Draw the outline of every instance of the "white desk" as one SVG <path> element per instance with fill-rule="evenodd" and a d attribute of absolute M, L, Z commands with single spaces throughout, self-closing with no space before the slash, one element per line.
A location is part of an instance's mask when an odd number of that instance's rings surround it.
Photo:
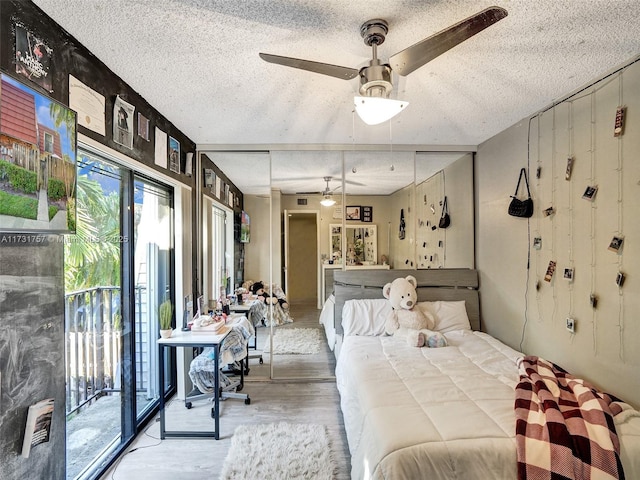
<path fill-rule="evenodd" d="M 242 303 L 243 304 L 238 303 L 229 305 L 229 308 L 231 312 L 240 312 L 247 313 L 250 309 L 253 304 L 259 300 L 253 299 L 249 300 L 249 299 Z"/>
<path fill-rule="evenodd" d="M 219 440 L 219 369 L 220 347 L 224 340 L 232 329 L 228 327 L 224 333 L 215 335 L 207 333 L 200 333 L 184 332 L 179 330 L 175 330 L 170 338 L 162 338 L 157 340 L 159 351 L 159 386 L 160 398 L 159 402 L 160 424 L 160 438 L 165 440 L 165 437 L 212 437 Z M 215 370 L 214 385 L 215 389 L 214 396 L 214 431 L 166 431 L 165 426 L 165 422 L 164 377 L 165 349 L 174 347 L 213 347 L 215 351 L 215 357 L 214 362 Z"/>

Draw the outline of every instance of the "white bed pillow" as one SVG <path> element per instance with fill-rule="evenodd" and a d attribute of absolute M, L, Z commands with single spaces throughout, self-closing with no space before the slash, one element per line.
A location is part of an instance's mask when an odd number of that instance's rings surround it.
<path fill-rule="evenodd" d="M 342 313 L 342 324 L 345 336 L 352 336 L 356 335 L 365 336 L 379 336 L 384 334 L 384 328 L 387 318 L 394 313 L 388 299 L 360 299 L 358 300 L 349 300 L 345 302 Z"/>
<path fill-rule="evenodd" d="M 460 301 L 438 301 L 430 302 L 428 301 L 416 303 L 419 307 L 425 309 L 433 315 L 435 320 L 435 325 L 434 330 L 445 333 L 457 330 L 471 330 L 470 322 L 467 314 L 465 300 Z"/>

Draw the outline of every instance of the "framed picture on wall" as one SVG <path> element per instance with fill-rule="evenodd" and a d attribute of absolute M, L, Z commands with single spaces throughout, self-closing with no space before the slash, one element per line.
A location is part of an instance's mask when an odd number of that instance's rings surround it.
<path fill-rule="evenodd" d="M 170 136 L 169 137 L 169 169 L 173 172 L 180 173 L 180 144 L 178 140 Z"/>
<path fill-rule="evenodd" d="M 361 221 L 366 222 L 372 222 L 372 207 L 370 206 L 362 206 L 361 209 Z"/>
<path fill-rule="evenodd" d="M 356 220 L 360 221 L 361 219 L 361 207 L 359 206 L 347 206 L 346 209 L 346 220 Z"/>
<path fill-rule="evenodd" d="M 149 119 L 147 118 L 138 111 L 138 136 L 147 141 L 151 140 L 150 139 L 149 134 Z"/>
<path fill-rule="evenodd" d="M 134 130 L 133 126 L 135 107 L 131 104 L 123 100 L 120 96 L 116 96 L 114 103 L 113 114 L 113 141 L 129 149 L 133 149 L 133 140 Z"/>
<path fill-rule="evenodd" d="M 0 90 L 0 148 L 3 153 L 0 163 L 0 215 L 6 216 L 9 220 L 0 222 L 0 231 L 76 233 L 76 189 L 77 169 L 76 162 L 77 116 L 75 112 L 64 105 L 32 89 L 6 74 L 0 74 L 1 85 Z"/>
<path fill-rule="evenodd" d="M 15 27 L 15 35 L 16 73 L 25 77 L 37 84 L 49 93 L 53 91 L 52 86 L 52 71 L 51 66 L 52 62 L 53 50 L 43 40 L 39 38 L 21 24 L 16 22 Z"/>

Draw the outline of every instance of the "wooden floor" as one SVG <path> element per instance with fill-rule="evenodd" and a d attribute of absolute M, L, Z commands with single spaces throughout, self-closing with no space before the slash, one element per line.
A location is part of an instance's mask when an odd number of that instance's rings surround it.
<path fill-rule="evenodd" d="M 333 378 L 335 373 L 335 358 L 333 353 L 328 347 L 323 326 L 319 324 L 320 309 L 318 311 L 316 300 L 294 303 L 290 306 L 290 313 L 294 323 L 284 324 L 273 328 L 277 330 L 295 328 L 318 328 L 322 341 L 320 353 L 312 355 L 276 355 L 262 354 L 264 364 L 259 364 L 257 360 L 250 359 L 250 374 L 247 380 L 256 379 L 264 380 L 270 377 L 270 362 L 273 361 L 273 378 L 279 379 L 308 378 Z M 250 354 L 261 353 L 270 332 L 270 327 L 257 327 L 257 350 L 250 350 Z"/>
<path fill-rule="evenodd" d="M 241 392 L 249 394 L 252 403 L 246 406 L 242 400 L 228 399 L 221 403 L 220 429 L 221 433 L 220 439 L 174 438 L 159 441 L 159 425 L 157 421 L 150 424 L 121 458 L 102 478 L 106 480 L 122 480 L 134 478 L 138 480 L 191 480 L 219 477 L 235 428 L 240 425 L 278 422 L 326 424 L 330 439 L 331 449 L 336 469 L 336 480 L 346 480 L 350 478 L 350 459 L 336 385 L 334 380 L 319 381 L 312 376 L 332 376 L 336 365 L 333 355 L 323 343 L 323 350 L 318 355 L 274 355 L 276 377 L 282 378 L 271 381 L 257 381 L 257 377 L 264 375 L 268 377 L 268 356 L 261 367 L 256 360 L 251 360 L 250 373 Z M 176 399 L 169 403 L 166 410 L 166 430 L 204 430 L 212 428 L 211 409 L 212 403 L 208 400 L 194 402 L 190 410 L 185 409 L 184 402 Z M 294 323 L 276 328 L 319 328 L 318 317 L 320 312 L 314 304 L 291 305 Z M 268 331 L 264 327 L 258 330 L 258 341 L 265 341 Z M 274 456 L 279 454 L 274 444 Z M 286 377 L 296 377 L 294 381 Z"/>

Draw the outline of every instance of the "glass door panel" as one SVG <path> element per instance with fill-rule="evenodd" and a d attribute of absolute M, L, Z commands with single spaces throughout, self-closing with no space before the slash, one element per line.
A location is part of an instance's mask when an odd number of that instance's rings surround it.
<path fill-rule="evenodd" d="M 111 443 L 121 435 L 122 416 L 121 401 L 121 376 L 123 365 L 123 321 L 121 309 L 122 288 L 120 271 L 123 244 L 120 240 L 120 214 L 123 171 L 117 166 L 82 152 L 78 160 L 77 202 L 77 234 L 65 236 L 65 334 L 66 350 L 67 478 L 74 478 L 93 463 Z"/>
<path fill-rule="evenodd" d="M 81 148 L 78 161 L 77 234 L 65 236 L 65 318 L 67 410 L 67 479 L 91 477 L 122 449 L 128 440 L 137 433 L 139 425 L 149 416 L 159 397 L 158 386 L 158 306 L 168 298 L 175 306 L 173 288 L 174 269 L 173 246 L 173 202 L 172 190 L 140 176 L 98 153 Z M 165 366 L 165 393 L 175 387 L 174 369 L 175 355 L 170 355 Z"/>
<path fill-rule="evenodd" d="M 158 351 L 156 347 L 156 340 L 159 335 L 158 313 L 160 304 L 168 300 L 175 306 L 172 288 L 172 267 L 173 233 L 171 196 L 168 189 L 135 175 L 133 192 L 134 208 L 134 258 L 135 338 L 136 405 L 138 418 L 159 398 L 158 385 Z M 168 369 L 169 365 L 165 365 L 166 392 L 171 386 L 171 376 Z"/>

